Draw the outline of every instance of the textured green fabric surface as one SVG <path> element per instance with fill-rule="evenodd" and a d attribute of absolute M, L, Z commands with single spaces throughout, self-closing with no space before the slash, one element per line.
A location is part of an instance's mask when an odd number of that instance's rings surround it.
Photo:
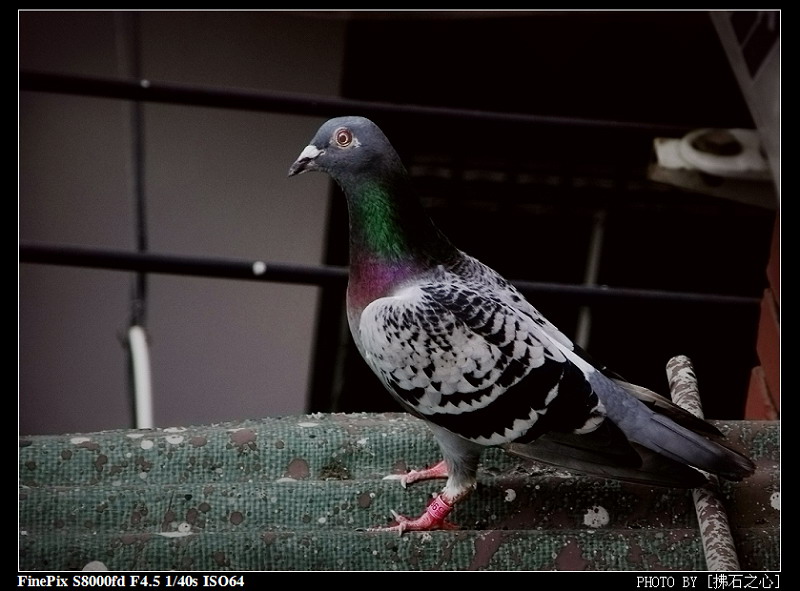
<path fill-rule="evenodd" d="M 406 415 L 331 415 L 291 417 L 198 427 L 19 438 L 20 566 L 22 570 L 78 570 L 95 560 L 112 570 L 350 570 L 485 569 L 634 570 L 705 569 L 700 533 L 689 491 L 646 487 L 574 475 L 552 468 L 520 462 L 492 448 L 484 455 L 478 490 L 455 509 L 451 519 L 461 527 L 459 531 L 397 534 L 361 530 L 390 522 L 392 509 L 411 515 L 420 513 L 442 481 L 420 482 L 403 489 L 397 481 L 382 480 L 385 475 L 428 465 L 440 459 L 433 437 L 421 422 Z M 725 483 L 722 488 L 743 569 L 779 569 L 779 422 L 726 422 L 717 425 L 758 462 L 758 473 L 743 483 Z"/>

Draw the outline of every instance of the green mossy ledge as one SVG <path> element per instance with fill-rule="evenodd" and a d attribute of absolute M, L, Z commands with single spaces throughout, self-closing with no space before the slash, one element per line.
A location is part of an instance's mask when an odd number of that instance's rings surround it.
<path fill-rule="evenodd" d="M 575 475 L 550 467 L 519 461 L 493 448 L 485 452 L 476 492 L 456 508 L 451 519 L 461 527 L 456 531 L 397 533 L 363 531 L 390 522 L 392 509 L 411 516 L 420 513 L 442 481 L 418 482 L 406 488 L 382 476 L 428 465 L 440 459 L 435 441 L 423 422 L 403 414 L 317 414 L 184 428 L 109 431 L 85 434 L 19 437 L 19 569 L 24 570 L 79 570 L 98 563 L 110 570 L 248 571 L 263 570 L 706 570 L 703 546 L 690 491 L 655 488 Z M 779 422 L 715 421 L 716 425 L 757 462 L 758 473 L 741 483 L 722 482 L 721 490 L 742 570 L 780 570 L 780 515 Z"/>

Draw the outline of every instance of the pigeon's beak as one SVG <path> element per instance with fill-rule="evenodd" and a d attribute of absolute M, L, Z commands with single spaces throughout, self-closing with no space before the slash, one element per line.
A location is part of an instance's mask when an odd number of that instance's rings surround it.
<path fill-rule="evenodd" d="M 308 171 L 317 169 L 316 158 L 325 153 L 324 151 L 312 145 L 308 145 L 301 153 L 295 162 L 291 166 L 288 172 L 289 177 Z"/>

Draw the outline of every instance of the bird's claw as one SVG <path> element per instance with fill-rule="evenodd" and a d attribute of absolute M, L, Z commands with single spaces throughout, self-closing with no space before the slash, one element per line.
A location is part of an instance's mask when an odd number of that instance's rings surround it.
<path fill-rule="evenodd" d="M 422 470 L 411 470 L 404 474 L 393 474 L 385 476 L 382 480 L 399 480 L 403 488 L 406 488 L 408 484 L 423 480 L 442 478 L 447 478 L 449 474 L 446 463 L 442 460 L 433 466 Z"/>
<path fill-rule="evenodd" d="M 396 531 L 401 535 L 406 531 L 417 531 L 448 530 L 457 529 L 456 525 L 445 520 L 446 515 L 452 510 L 453 499 L 448 502 L 440 494 L 427 508 L 423 514 L 416 518 L 412 519 L 400 514 L 393 510 L 391 512 L 397 525 L 371 528 L 366 531 Z M 431 467 L 420 470 L 411 470 L 404 474 L 393 474 L 385 476 L 382 480 L 399 480 L 404 489 L 409 484 L 423 480 L 448 477 L 448 469 L 446 464 L 444 459 Z"/>
<path fill-rule="evenodd" d="M 392 510 L 391 512 L 394 519 L 397 523 L 391 526 L 369 528 L 365 531 L 374 532 L 397 532 L 401 537 L 405 531 L 411 531 L 458 530 L 457 524 L 441 519 L 432 518 L 427 512 L 414 519 L 407 517 Z"/>
<path fill-rule="evenodd" d="M 406 531 L 419 531 L 448 530 L 459 529 L 456 525 L 444 519 L 449 514 L 453 506 L 449 503 L 440 495 L 433 500 L 424 513 L 415 519 L 411 519 L 392 510 L 391 512 L 398 525 L 376 528 L 372 528 L 367 531 L 396 531 L 401 535 Z"/>
<path fill-rule="evenodd" d="M 402 487 L 407 489 L 407 474 L 391 474 L 383 477 L 383 480 L 399 480 Z"/>

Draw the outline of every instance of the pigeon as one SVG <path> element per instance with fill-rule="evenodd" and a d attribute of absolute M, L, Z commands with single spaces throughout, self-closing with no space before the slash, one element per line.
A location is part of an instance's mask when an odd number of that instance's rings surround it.
<path fill-rule="evenodd" d="M 445 485 L 418 518 L 393 513 L 395 525 L 374 528 L 403 532 L 456 528 L 446 517 L 476 487 L 481 451 L 494 445 L 513 455 L 588 474 L 649 485 L 693 488 L 706 483 L 706 472 L 737 481 L 754 473 L 755 464 L 728 444 L 717 429 L 650 390 L 631 384 L 595 361 L 528 302 L 512 284 L 488 266 L 458 249 L 432 222 L 415 193 L 409 173 L 383 131 L 368 118 L 349 116 L 326 121 L 289 169 L 289 177 L 310 171 L 326 172 L 345 192 L 349 216 L 349 277 L 346 301 L 348 324 L 358 351 L 391 395 L 408 412 L 428 423 L 444 457 L 430 467 L 395 476 L 404 486 L 420 480 L 447 478 Z"/>

